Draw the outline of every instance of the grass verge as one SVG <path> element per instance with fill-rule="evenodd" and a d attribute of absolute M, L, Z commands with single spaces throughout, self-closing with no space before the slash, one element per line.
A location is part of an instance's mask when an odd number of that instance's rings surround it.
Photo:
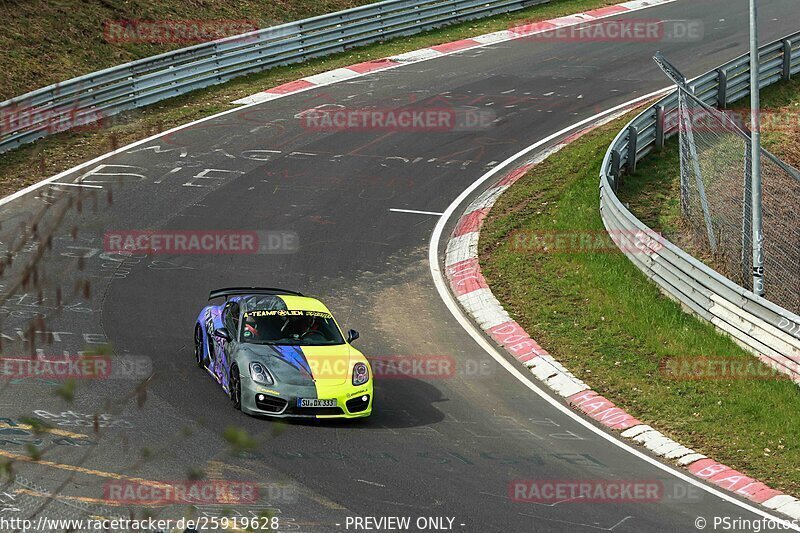
<path fill-rule="evenodd" d="M 514 231 L 592 236 L 605 234 L 599 213 L 598 180 L 601 161 L 614 136 L 631 117 L 625 117 L 582 138 L 536 167 L 500 197 L 482 228 L 479 249 L 481 265 L 491 289 L 512 316 L 557 359 L 596 390 L 645 423 L 649 423 L 678 441 L 789 493 L 800 493 L 800 446 L 794 437 L 800 433 L 800 388 L 783 379 L 735 380 L 678 380 L 662 373 L 660 363 L 666 357 L 738 358 L 750 364 L 756 360 L 710 326 L 689 315 L 667 298 L 620 252 L 551 253 L 511 246 Z M 671 204 L 670 193 L 653 189 L 641 204 L 658 203 L 667 211 Z M 651 175 L 646 161 L 638 175 Z M 674 163 L 666 154 L 661 161 Z"/>
<path fill-rule="evenodd" d="M 271 69 L 265 72 L 242 77 L 222 85 L 200 90 L 134 111 L 115 116 L 108 126 L 100 130 L 79 132 L 67 132 L 51 136 L 7 153 L 0 155 L 0 195 L 5 195 L 116 148 L 179 125 L 235 107 L 230 102 L 280 84 L 307 76 L 357 63 L 508 28 L 515 22 L 543 20 L 614 4 L 618 0 L 554 0 L 549 3 L 533 7 L 517 13 L 463 23 L 405 38 L 377 44 L 296 65 Z M 21 54 L 20 61 L 25 61 L 25 52 L 18 44 L 15 53 Z"/>

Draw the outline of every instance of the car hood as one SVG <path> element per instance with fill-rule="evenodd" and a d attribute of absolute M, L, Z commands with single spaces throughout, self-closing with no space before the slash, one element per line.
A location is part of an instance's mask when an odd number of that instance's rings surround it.
<path fill-rule="evenodd" d="M 290 346 L 247 344 L 243 347 L 249 354 L 249 360 L 264 362 L 279 384 L 304 385 L 315 383 L 319 386 L 324 385 L 332 386 L 344 384 L 351 380 L 353 364 L 358 361 L 364 361 L 364 357 L 357 351 L 347 344 L 330 346 Z"/>

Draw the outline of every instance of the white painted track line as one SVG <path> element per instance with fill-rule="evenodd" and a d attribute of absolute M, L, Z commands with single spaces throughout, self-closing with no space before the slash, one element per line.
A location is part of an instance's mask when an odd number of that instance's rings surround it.
<path fill-rule="evenodd" d="M 391 208 L 388 210 L 392 212 L 418 214 L 440 216 L 444 214 L 440 212 L 424 211 L 416 210 Z"/>

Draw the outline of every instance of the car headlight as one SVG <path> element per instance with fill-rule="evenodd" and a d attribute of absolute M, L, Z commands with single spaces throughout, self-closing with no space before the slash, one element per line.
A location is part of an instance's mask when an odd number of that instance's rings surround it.
<path fill-rule="evenodd" d="M 368 368 L 366 364 L 362 362 L 359 362 L 354 365 L 353 370 L 352 384 L 356 387 L 365 383 L 369 380 L 369 373 Z"/>
<path fill-rule="evenodd" d="M 268 371 L 264 365 L 258 362 L 254 362 L 250 364 L 250 375 L 253 381 L 256 383 L 264 385 L 273 385 L 274 381 Z"/>

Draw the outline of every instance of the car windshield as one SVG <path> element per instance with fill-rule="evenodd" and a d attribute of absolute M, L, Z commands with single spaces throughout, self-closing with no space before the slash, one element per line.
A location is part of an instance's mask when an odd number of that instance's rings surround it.
<path fill-rule="evenodd" d="M 340 330 L 329 313 L 314 311 L 292 310 L 255 310 L 244 313 L 241 336 L 243 342 L 257 344 L 302 345 L 336 345 L 344 343 Z"/>

